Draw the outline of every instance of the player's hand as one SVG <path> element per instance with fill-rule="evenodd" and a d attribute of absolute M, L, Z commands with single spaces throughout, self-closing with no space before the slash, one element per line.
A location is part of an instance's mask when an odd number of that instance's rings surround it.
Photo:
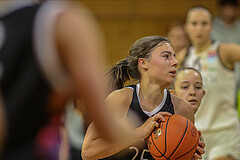
<path fill-rule="evenodd" d="M 141 138 L 143 139 L 149 136 L 152 131 L 155 127 L 159 127 L 159 122 L 164 121 L 165 121 L 164 115 L 165 116 L 169 116 L 172 114 L 168 112 L 160 112 L 151 117 L 144 123 L 138 128 L 135 130 L 138 130 L 138 132 L 142 133 Z"/>
<path fill-rule="evenodd" d="M 201 155 L 205 153 L 204 147 L 205 149 L 205 144 L 202 139 L 201 137 L 201 133 L 202 132 L 198 131 L 200 138 L 198 144 L 197 149 L 194 155 L 193 160 L 202 159 L 202 156 Z"/>

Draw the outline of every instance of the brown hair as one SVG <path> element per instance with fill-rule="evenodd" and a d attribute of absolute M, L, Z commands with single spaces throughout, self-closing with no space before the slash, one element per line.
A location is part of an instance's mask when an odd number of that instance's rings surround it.
<path fill-rule="evenodd" d="M 131 47 L 129 51 L 129 56 L 128 56 L 124 59 L 120 61 L 116 64 L 110 68 L 106 75 L 107 75 L 109 85 L 111 85 L 113 90 L 123 88 L 125 82 L 129 80 L 130 80 L 130 78 L 137 80 L 139 80 L 141 76 L 139 71 L 138 68 L 138 59 L 141 58 L 149 58 L 151 57 L 151 53 L 159 43 L 164 42 L 170 43 L 167 38 L 160 36 L 148 36 L 140 39 L 135 42 Z"/>

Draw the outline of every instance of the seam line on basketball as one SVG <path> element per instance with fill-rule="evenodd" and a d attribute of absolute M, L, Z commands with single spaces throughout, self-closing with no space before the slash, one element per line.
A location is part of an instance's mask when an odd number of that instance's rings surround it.
<path fill-rule="evenodd" d="M 163 157 L 163 155 L 166 159 L 168 157 L 165 157 L 163 153 L 162 154 L 156 146 L 153 139 L 152 135 L 151 134 L 151 139 L 154 146 L 162 156 L 156 156 L 156 155 L 152 153 L 155 157 Z"/>
<path fill-rule="evenodd" d="M 152 153 L 154 156 L 160 158 L 160 157 L 164 157 L 168 159 L 165 155 L 166 151 L 166 146 L 167 148 L 166 142 L 167 128 L 168 123 L 170 118 L 172 117 L 170 115 L 167 121 L 165 132 L 165 151 L 163 155 L 163 152 L 162 154 L 160 150 L 159 152 L 159 150 L 156 146 L 153 139 L 152 135 L 150 136 L 152 140 L 152 142 L 154 146 L 162 156 L 157 156 Z"/>
<path fill-rule="evenodd" d="M 165 147 L 164 156 L 166 154 L 167 148 L 167 136 L 168 124 L 171 117 L 170 115 L 169 117 L 166 124 L 165 135 Z"/>
<path fill-rule="evenodd" d="M 176 158 L 176 160 L 182 157 L 192 151 L 198 143 L 198 140 L 197 142 L 191 150 L 184 154 Z"/>
<path fill-rule="evenodd" d="M 175 149 L 172 153 L 169 158 L 171 158 L 180 145 L 183 140 L 183 139 L 185 136 L 187 131 L 188 125 L 188 118 L 187 120 L 187 124 L 183 135 L 180 141 Z"/>

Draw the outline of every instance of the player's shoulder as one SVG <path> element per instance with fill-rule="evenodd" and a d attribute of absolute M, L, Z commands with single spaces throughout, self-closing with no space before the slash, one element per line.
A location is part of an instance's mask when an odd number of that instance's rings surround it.
<path fill-rule="evenodd" d="M 188 112 L 192 112 L 193 109 L 192 108 L 190 104 L 185 100 L 175 95 L 171 95 L 172 101 L 172 102 L 177 109 L 183 111 Z"/>
<path fill-rule="evenodd" d="M 119 89 L 112 92 L 108 95 L 106 99 L 107 101 L 108 102 L 113 103 L 117 105 L 118 104 L 124 106 L 129 106 L 132 100 L 133 90 L 130 88 L 121 88 L 123 89 Z"/>
<path fill-rule="evenodd" d="M 126 87 L 124 88 L 115 90 L 109 94 L 107 98 L 112 98 L 110 99 L 114 98 L 123 100 L 127 100 L 131 98 L 132 98 L 133 91 L 134 90 L 128 87 Z"/>
<path fill-rule="evenodd" d="M 106 97 L 106 101 L 109 107 L 114 108 L 114 112 L 118 113 L 121 117 L 125 117 L 129 108 L 130 105 L 132 101 L 133 90 L 130 88 L 124 88 L 116 90 L 109 94 L 107 98 Z"/>
<path fill-rule="evenodd" d="M 238 44 L 232 43 L 223 43 L 219 44 L 219 50 L 220 54 L 229 54 L 229 52 L 232 53 L 230 52 L 238 51 L 240 47 Z"/>
<path fill-rule="evenodd" d="M 190 103 L 183 99 L 177 96 L 173 95 L 171 95 L 173 106 L 174 104 L 174 107 L 176 114 L 184 116 L 189 119 L 193 122 L 194 120 L 194 114 L 193 109 L 190 104 Z"/>

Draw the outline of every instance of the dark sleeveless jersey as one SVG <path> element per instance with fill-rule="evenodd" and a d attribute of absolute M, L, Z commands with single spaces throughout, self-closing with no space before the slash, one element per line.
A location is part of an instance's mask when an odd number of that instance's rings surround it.
<path fill-rule="evenodd" d="M 104 160 L 148 160 L 154 160 L 149 151 L 147 145 L 147 139 L 143 139 L 145 140 L 139 140 L 139 142 L 128 147 L 116 154 L 107 158 L 104 158 Z M 132 112 L 136 114 L 138 117 L 140 121 L 140 122 L 137 127 L 141 126 L 149 117 L 149 116 L 144 113 L 140 106 L 139 101 L 137 95 L 136 89 L 136 85 L 132 85 L 128 87 L 130 87 L 134 89 L 133 94 L 132 101 L 130 105 L 129 110 L 127 114 L 127 116 L 131 116 Z M 174 114 L 174 108 L 171 100 L 171 96 L 169 91 L 167 91 L 167 97 L 165 102 L 163 106 L 157 113 L 160 112 L 169 112 L 172 114 Z"/>
<path fill-rule="evenodd" d="M 35 16 L 40 5 L 33 5 L 16 10 L 0 18 L 0 22 L 3 24 L 5 32 L 4 43 L 0 50 L 0 62 L 2 69 L 2 73 L 0 81 L 0 85 L 7 117 L 7 128 L 8 126 L 6 142 L 1 160 L 31 160 L 35 159 L 33 151 L 34 139 L 38 130 L 48 120 L 47 109 L 47 104 L 50 91 L 50 87 L 47 83 L 41 71 L 35 56 L 33 44 L 33 27 Z"/>

